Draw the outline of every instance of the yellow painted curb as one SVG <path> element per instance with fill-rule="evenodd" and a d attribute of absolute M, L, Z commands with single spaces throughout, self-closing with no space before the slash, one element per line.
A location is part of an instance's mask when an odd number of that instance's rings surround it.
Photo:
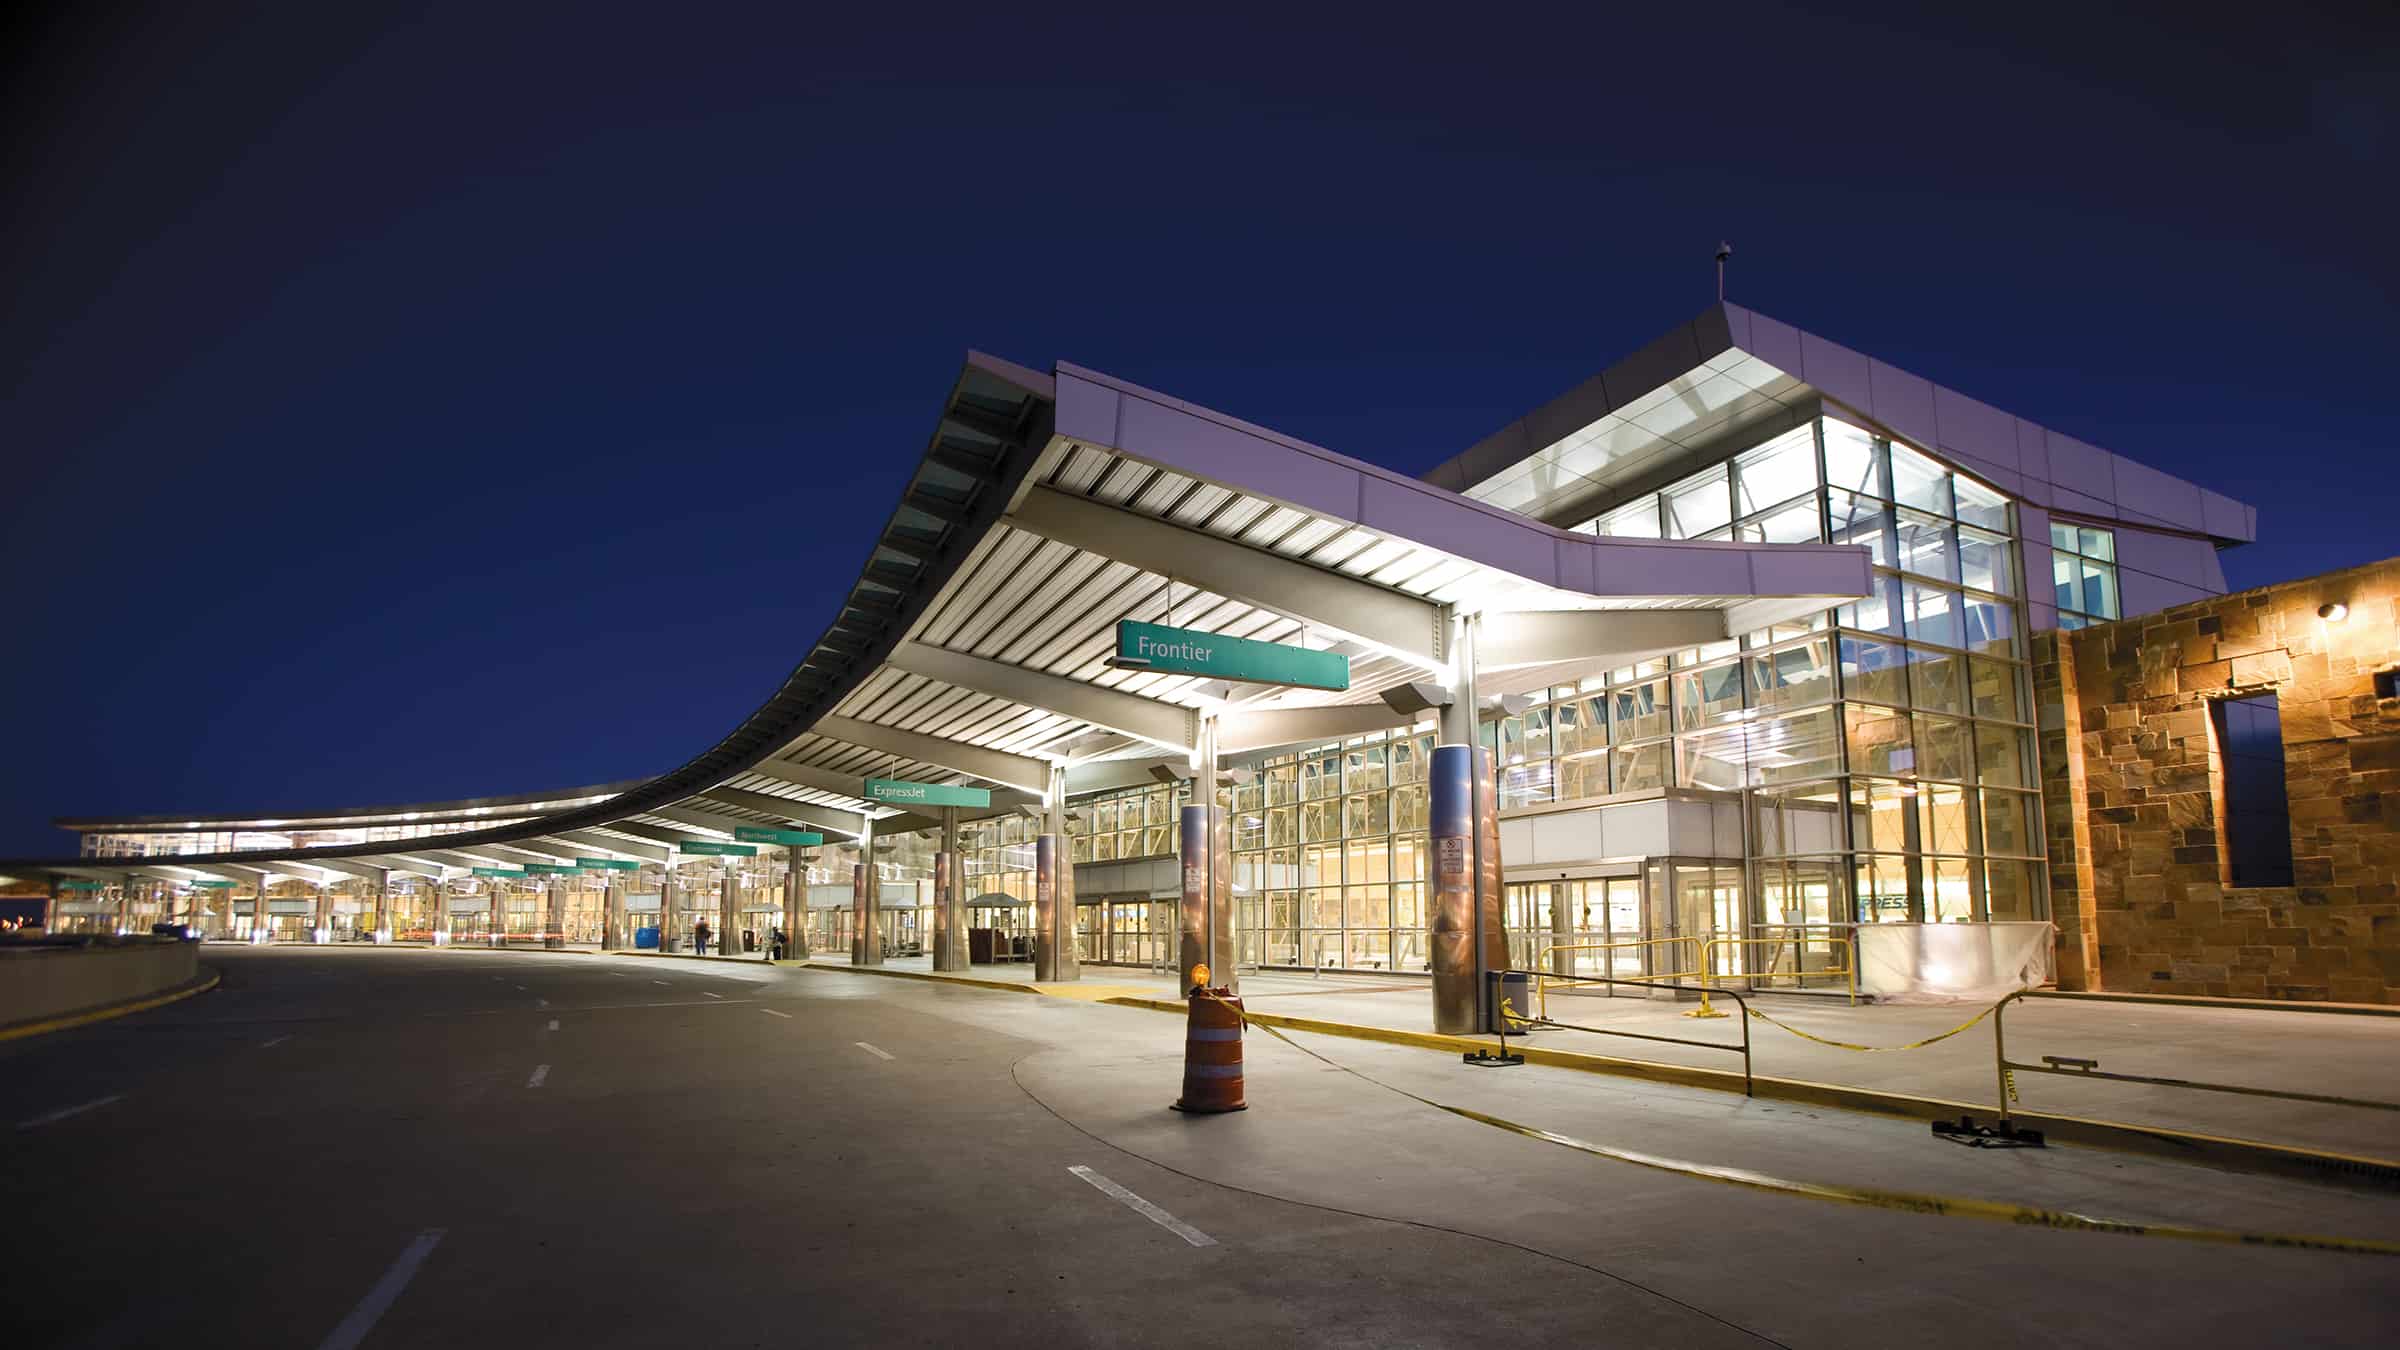
<path fill-rule="evenodd" d="M 205 978 L 159 995 L 70 1015 L 0 1029 L 0 1041 L 13 1040 L 113 1019 L 162 1006 L 214 989 L 222 979 L 219 972 L 208 970 Z"/>
<path fill-rule="evenodd" d="M 822 965 L 804 962 L 804 969 L 823 972 L 836 972 L 940 983 L 957 986 L 1042 996 L 1046 992 L 1030 983 L 990 981 L 944 974 L 846 965 Z"/>

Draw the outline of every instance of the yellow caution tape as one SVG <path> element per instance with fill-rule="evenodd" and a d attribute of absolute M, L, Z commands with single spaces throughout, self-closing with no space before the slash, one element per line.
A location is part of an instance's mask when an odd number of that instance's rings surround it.
<path fill-rule="evenodd" d="M 1770 1024 L 1808 1041 L 1832 1047 L 1861 1052 L 1873 1053 L 1906 1050 L 1927 1046 L 1964 1032 L 1991 1015 L 2000 1005 L 1995 1004 L 1961 1024 L 1944 1032 L 1902 1045 L 1874 1046 L 1841 1041 L 1815 1035 L 1792 1026 L 1754 1008 L 1747 1010 L 1750 1017 Z"/>
<path fill-rule="evenodd" d="M 2162 1238 L 2226 1245 L 2274 1247 L 2381 1256 L 2400 1256 L 2400 1243 L 2342 1237 L 2223 1229 L 2118 1220 L 2002 1202 L 1791 1180 L 1745 1169 L 1686 1161 L 1593 1143 L 1464 1107 L 1439 1102 L 1382 1081 L 1301 1045 L 1270 1024 L 1254 1022 L 1245 1010 L 1235 1008 L 1238 1017 L 1319 1062 L 1425 1106 L 1525 1137 L 1645 1168 L 1777 1194 L 1935 1216 L 1971 1218 L 2052 1229 Z"/>

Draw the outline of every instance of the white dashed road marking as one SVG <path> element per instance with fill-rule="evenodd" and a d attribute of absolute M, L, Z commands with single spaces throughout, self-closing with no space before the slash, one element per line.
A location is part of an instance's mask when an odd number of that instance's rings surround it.
<path fill-rule="evenodd" d="M 722 999 L 725 996 L 707 991 L 702 991 L 706 997 Z"/>
<path fill-rule="evenodd" d="M 1217 1245 L 1214 1239 L 1115 1182 L 1087 1167 L 1078 1165 L 1067 1168 L 1071 1173 L 1180 1237 L 1194 1247 Z"/>
<path fill-rule="evenodd" d="M 291 1036 L 287 1034 L 262 1042 L 259 1049 L 271 1048 L 291 1040 Z"/>
<path fill-rule="evenodd" d="M 793 1015 L 769 1008 L 760 1008 L 761 1012 L 789 1020 Z"/>
<path fill-rule="evenodd" d="M 381 1316 L 397 1298 L 444 1234 L 444 1229 L 433 1228 L 421 1231 L 404 1249 L 364 1298 L 320 1344 L 319 1350 L 354 1350 L 372 1330 Z"/>
<path fill-rule="evenodd" d="M 534 1069 L 526 1085 L 529 1089 L 541 1087 L 546 1079 L 550 1066 L 546 1064 L 541 1064 Z"/>
<path fill-rule="evenodd" d="M 18 1123 L 17 1129 L 30 1129 L 57 1122 L 106 1105 L 122 1100 L 122 1094 L 114 1094 L 77 1105 L 56 1110 Z"/>
<path fill-rule="evenodd" d="M 669 984 L 669 981 L 662 979 L 653 979 L 651 982 L 658 985 L 664 986 Z"/>
<path fill-rule="evenodd" d="M 854 1044 L 886 1061 L 894 1060 L 896 1057 L 890 1053 L 872 1044 L 861 1041 Z"/>
<path fill-rule="evenodd" d="M 558 1019 L 552 1019 L 548 1022 L 547 1031 L 555 1032 L 560 1029 L 560 1023 Z"/>

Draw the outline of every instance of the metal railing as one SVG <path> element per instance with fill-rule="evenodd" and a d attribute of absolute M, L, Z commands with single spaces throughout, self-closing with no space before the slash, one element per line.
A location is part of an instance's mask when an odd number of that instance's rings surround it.
<path fill-rule="evenodd" d="M 2073 998 L 2046 990 L 2021 989 L 2004 996 L 1992 1009 L 2000 1136 L 2020 1136 L 2012 1118 L 2015 1093 L 2014 1075 L 2019 1072 L 2167 1087 L 2372 1110 L 2400 1111 L 2400 1102 L 2291 1091 L 2177 1078 L 2101 1071 L 2098 1059 L 2045 1054 L 2039 1064 L 2010 1061 L 2005 1050 L 2004 1014 L 2009 1005 L 2024 998 Z"/>
<path fill-rule="evenodd" d="M 1796 986 L 1813 977 L 1841 977 L 1850 1003 L 1856 1005 L 1858 993 L 1855 937 L 1829 937 L 1817 938 L 1709 938 L 1702 944 L 1700 981 L 1703 992 L 1703 1007 L 1707 1005 L 1707 992 L 1716 978 L 1736 978 L 1751 984 L 1783 978 L 1794 979 Z M 1778 970 L 1772 962 L 1766 970 L 1737 969 L 1724 972 L 1715 972 L 1712 954 L 1721 947 L 1735 952 L 1737 967 L 1750 964 L 1737 958 L 1748 948 L 1767 948 L 1779 962 L 1781 952 L 1789 948 L 1796 952 L 1804 943 L 1821 942 L 1842 959 L 1840 965 L 1808 971 L 1796 956 L 1793 970 Z"/>
<path fill-rule="evenodd" d="M 1699 977 L 1702 973 L 1699 939 L 1692 937 L 1672 937 L 1585 944 L 1555 944 L 1542 948 L 1537 955 L 1536 965 L 1548 964 L 1551 957 L 1560 953 L 1600 952 L 1603 961 L 1613 965 L 1613 953 L 1620 951 L 1640 951 L 1645 965 L 1653 964 L 1650 949 L 1687 946 L 1691 952 L 1689 968 L 1661 972 L 1654 970 L 1636 977 L 1588 977 L 1559 972 L 1537 971 L 1534 992 L 1537 1017 L 1547 1017 L 1547 994 L 1551 980 L 1570 982 L 1596 981 L 1611 984 L 1653 985 L 1657 982 Z"/>
<path fill-rule="evenodd" d="M 1600 1035 L 1733 1053 L 1741 1057 L 1745 1096 L 1753 1095 L 1752 1053 L 1747 1000 L 1733 990 L 1718 990 L 1723 996 L 1733 999 L 1746 1015 L 1740 1017 L 1741 1040 L 1734 1044 L 1595 1027 L 1556 1021 L 1541 1014 L 1533 1018 L 1513 1017 L 1505 1013 L 1501 1019 L 1501 1056 L 1506 1057 L 1507 1028 L 1513 1020 L 1517 1026 L 1571 1030 Z M 1655 979 L 1620 979 L 1612 977 L 1551 975 L 1552 979 L 1568 982 L 1615 985 L 1625 984 L 1647 989 L 1692 990 L 1694 986 L 1660 983 Z M 1511 970 L 1499 973 L 1503 989 L 1510 975 L 1537 977 L 1543 972 Z M 1693 939 L 1670 939 L 1664 941 L 1689 941 Z"/>

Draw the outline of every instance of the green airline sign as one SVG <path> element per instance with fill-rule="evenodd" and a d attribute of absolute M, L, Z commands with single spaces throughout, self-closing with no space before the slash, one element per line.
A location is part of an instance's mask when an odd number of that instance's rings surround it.
<path fill-rule="evenodd" d="M 636 860 L 577 857 L 576 862 L 579 868 L 605 870 L 638 870 L 642 864 Z"/>
<path fill-rule="evenodd" d="M 190 883 L 195 889 L 209 889 L 214 890 L 235 888 L 238 883 L 228 880 L 196 880 Z"/>
<path fill-rule="evenodd" d="M 473 867 L 470 874 L 475 877 L 496 878 L 523 877 L 526 873 L 524 869 L 515 867 Z"/>
<path fill-rule="evenodd" d="M 894 804 L 982 808 L 991 806 L 991 794 L 989 789 L 878 778 L 865 779 L 863 795 L 870 800 Z"/>
<path fill-rule="evenodd" d="M 1120 668 L 1194 676 L 1227 681 L 1342 691 L 1350 687 L 1348 659 L 1345 655 L 1122 619 L 1116 628 L 1117 642 L 1112 664 Z"/>
<path fill-rule="evenodd" d="M 679 851 L 691 855 L 716 856 L 753 857 L 757 851 L 755 847 L 745 844 L 695 840 L 685 840 L 674 845 Z"/>
<path fill-rule="evenodd" d="M 96 881 L 87 881 L 69 880 L 60 883 L 60 889 L 67 891 L 87 892 L 104 890 L 107 883 Z"/>
<path fill-rule="evenodd" d="M 806 847 L 822 845 L 825 839 L 821 833 L 769 827 L 744 826 L 736 828 L 735 838 L 742 842 Z"/>
<path fill-rule="evenodd" d="M 523 866 L 524 872 L 529 875 L 578 875 L 582 869 L 576 865 L 534 864 L 530 863 Z"/>

